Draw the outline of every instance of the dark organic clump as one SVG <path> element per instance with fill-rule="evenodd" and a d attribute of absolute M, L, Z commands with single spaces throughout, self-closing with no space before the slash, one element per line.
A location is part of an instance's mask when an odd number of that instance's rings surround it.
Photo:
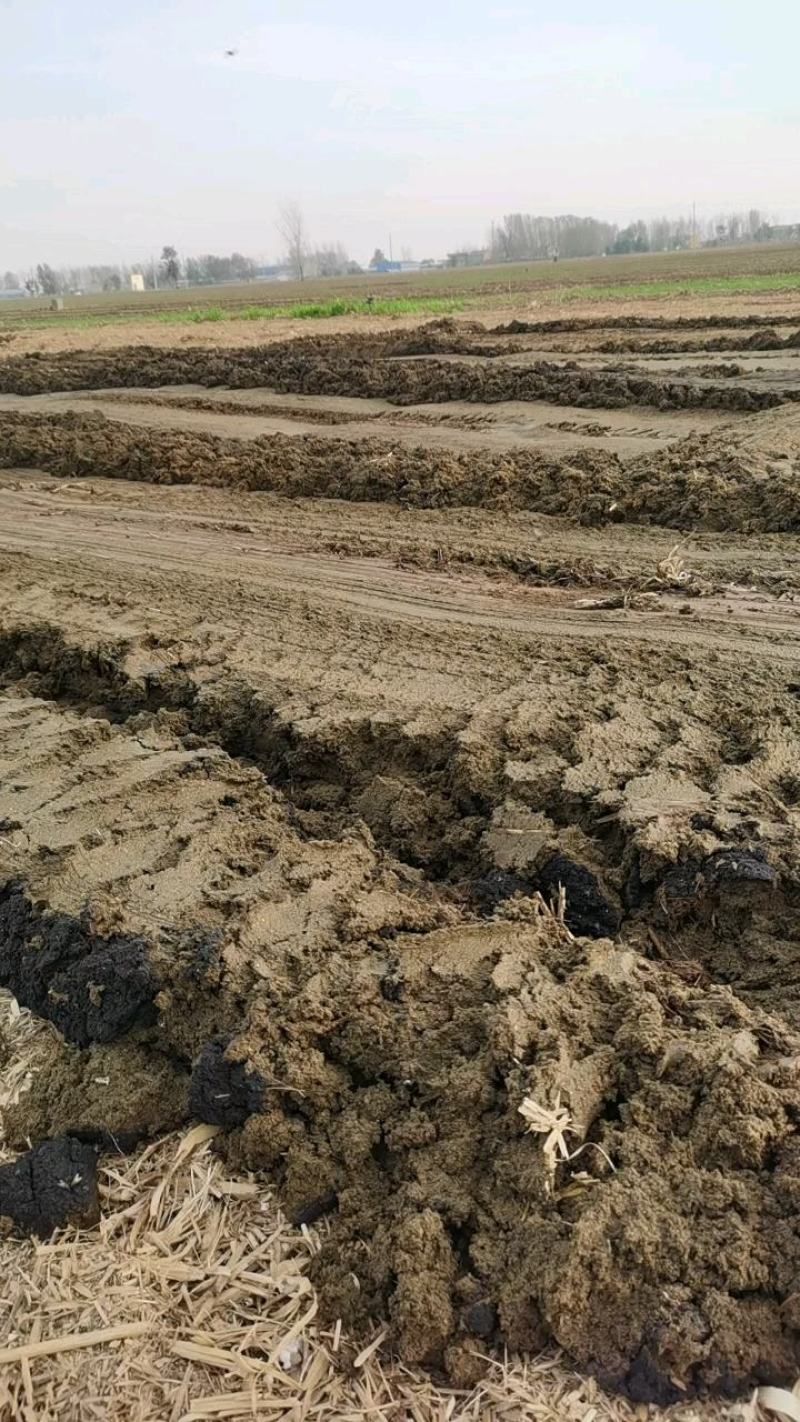
<path fill-rule="evenodd" d="M 584 866 L 559 853 L 546 862 L 539 871 L 538 886 L 545 897 L 549 897 L 563 887 L 566 895 L 565 922 L 573 933 L 594 938 L 613 937 L 619 929 L 620 915 L 603 889 L 597 876 Z"/>
<path fill-rule="evenodd" d="M 547 901 L 555 897 L 562 886 L 566 896 L 565 921 L 572 932 L 589 937 L 613 937 L 620 927 L 621 914 L 610 900 L 596 875 L 585 866 L 557 852 L 533 875 L 495 869 L 470 883 L 471 897 L 481 913 L 490 916 L 504 903 L 518 896 L 528 897 L 539 891 Z"/>
<path fill-rule="evenodd" d="M 189 1100 L 190 1114 L 207 1123 L 230 1129 L 243 1125 L 247 1118 L 260 1109 L 263 1103 L 264 1083 L 260 1076 L 240 1062 L 227 1058 L 225 1042 L 217 1041 L 206 1044 L 194 1068 L 191 1081 Z"/>
<path fill-rule="evenodd" d="M 9 989 L 22 1005 L 53 1022 L 67 1039 L 81 1047 L 93 1042 L 110 1042 L 134 1026 L 153 1020 L 153 999 L 158 989 L 144 940 L 126 935 L 98 936 L 83 921 L 69 914 L 41 911 L 28 897 L 20 884 L 10 883 L 0 893 L 0 985 Z"/>
<path fill-rule="evenodd" d="M 470 884 L 471 895 L 479 911 L 487 916 L 491 916 L 501 903 L 518 896 L 530 896 L 534 889 L 530 879 L 511 871 L 493 869 L 484 875 L 472 880 Z"/>
<path fill-rule="evenodd" d="M 334 1191 L 329 1191 L 295 1210 L 292 1216 L 292 1222 L 296 1227 L 313 1224 L 330 1213 L 337 1207 L 338 1198 Z"/>
<path fill-rule="evenodd" d="M 714 852 L 701 862 L 690 860 L 677 865 L 664 876 L 657 898 L 657 909 L 669 922 L 687 913 L 711 907 L 717 908 L 730 899 L 737 905 L 741 905 L 742 898 L 761 894 L 776 886 L 778 879 L 777 873 L 760 851 L 726 848 Z"/>
<path fill-rule="evenodd" d="M 777 873 L 760 852 L 730 848 L 717 851 L 708 857 L 704 866 L 704 873 L 707 881 L 716 888 L 728 885 L 753 883 L 771 886 L 777 882 Z"/>
<path fill-rule="evenodd" d="M 16 1161 L 0 1167 L 0 1217 L 11 1220 L 18 1230 L 47 1238 L 55 1229 L 69 1225 L 84 1228 L 97 1223 L 100 1212 L 97 1183 L 97 1154 L 92 1146 L 67 1136 L 47 1141 L 22 1155 Z"/>

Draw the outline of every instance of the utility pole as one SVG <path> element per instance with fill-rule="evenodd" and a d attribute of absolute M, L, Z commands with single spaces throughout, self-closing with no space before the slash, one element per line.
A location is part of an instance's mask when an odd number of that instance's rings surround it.
<path fill-rule="evenodd" d="M 389 256 L 390 264 L 393 260 L 392 249 L 392 236 L 389 232 Z"/>

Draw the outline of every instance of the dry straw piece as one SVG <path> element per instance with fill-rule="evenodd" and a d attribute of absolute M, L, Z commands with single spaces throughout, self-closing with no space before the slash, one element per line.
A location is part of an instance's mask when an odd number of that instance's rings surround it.
<path fill-rule="evenodd" d="M 259 1418 L 280 1422 L 523 1422 L 636 1422 L 661 1415 L 682 1422 L 763 1422 L 782 1415 L 755 1403 L 686 1405 L 664 1412 L 604 1396 L 592 1380 L 579 1377 L 557 1355 L 492 1361 L 484 1380 L 468 1394 L 438 1387 L 426 1374 L 387 1361 L 382 1352 L 385 1332 L 351 1343 L 339 1324 L 329 1332 L 316 1323 L 317 1301 L 305 1268 L 320 1244 L 313 1230 L 289 1226 L 262 1181 L 230 1181 L 213 1151 L 214 1128 L 201 1126 L 145 1146 L 132 1156 L 108 1159 L 101 1173 L 102 1223 L 93 1232 L 64 1231 L 46 1243 L 0 1235 L 0 1422 L 197 1422 L 206 1418 Z M 8 1050 L 0 1106 L 26 1088 L 28 1045 L 39 1032 L 51 1030 L 5 998 L 0 1004 Z M 789 1394 L 765 1389 L 773 1408 L 800 1404 Z"/>

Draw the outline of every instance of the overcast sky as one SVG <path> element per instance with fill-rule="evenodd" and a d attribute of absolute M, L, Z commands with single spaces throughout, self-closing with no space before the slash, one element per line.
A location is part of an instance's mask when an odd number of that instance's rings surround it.
<path fill-rule="evenodd" d="M 581 0 L 549 5 L 537 0 L 395 0 L 159 0 L 0 0 L 0 271 L 36 264 L 134 259 L 172 242 L 184 253 L 239 250 L 260 256 L 279 252 L 274 220 L 282 200 L 301 202 L 314 240 L 340 239 L 359 260 L 389 241 L 419 258 L 484 240 L 491 218 L 512 211 L 589 213 L 615 220 L 688 211 L 694 199 L 701 214 L 756 205 L 787 220 L 800 218 L 800 5 L 797 0 Z"/>

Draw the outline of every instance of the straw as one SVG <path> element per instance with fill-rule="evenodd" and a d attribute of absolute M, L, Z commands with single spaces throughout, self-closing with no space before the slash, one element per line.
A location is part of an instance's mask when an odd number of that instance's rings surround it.
<path fill-rule="evenodd" d="M 437 1385 L 426 1373 L 387 1359 L 385 1326 L 366 1339 L 350 1340 L 340 1321 L 328 1331 L 317 1320 L 317 1298 L 305 1271 L 321 1242 L 316 1230 L 290 1226 L 262 1179 L 229 1180 L 213 1149 L 214 1128 L 198 1127 L 147 1145 L 131 1156 L 109 1159 L 99 1173 L 103 1219 L 92 1232 L 64 1231 L 48 1242 L 0 1237 L 0 1334 L 7 1345 L 0 1355 L 0 1419 L 24 1422 L 196 1422 L 204 1418 L 327 1419 L 331 1422 L 565 1422 L 635 1422 L 667 1415 L 681 1422 L 775 1422 L 758 1404 L 689 1403 L 665 1413 L 603 1394 L 592 1380 L 578 1376 L 556 1352 L 529 1359 L 491 1358 L 484 1379 L 469 1393 Z M 51 1030 L 0 996 L 0 1018 L 11 1053 L 4 1076 L 0 1106 L 26 1088 L 25 1057 L 38 1033 Z"/>

